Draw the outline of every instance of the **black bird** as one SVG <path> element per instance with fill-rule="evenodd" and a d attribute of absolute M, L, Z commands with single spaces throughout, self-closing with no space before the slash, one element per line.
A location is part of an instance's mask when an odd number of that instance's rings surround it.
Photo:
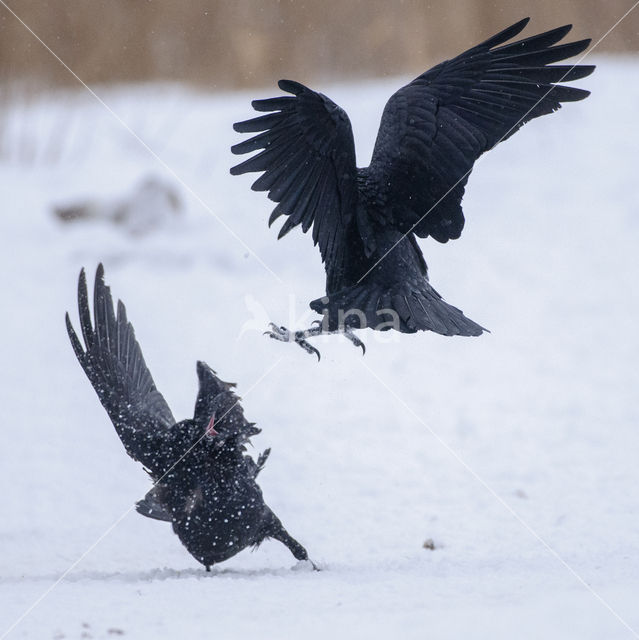
<path fill-rule="evenodd" d="M 154 482 L 153 487 L 136 506 L 139 513 L 148 517 L 169 522 L 185 547 L 206 569 L 235 555 L 247 547 L 259 545 L 264 539 L 273 538 L 284 543 L 297 560 L 308 560 L 308 553 L 286 530 L 280 521 L 266 504 L 256 479 L 269 454 L 268 449 L 261 454 L 256 462 L 244 452 L 250 437 L 262 431 L 245 419 L 238 398 L 232 390 L 235 385 L 220 380 L 212 369 L 203 362 L 197 362 L 199 386 L 193 418 L 176 422 L 165 400 L 154 384 L 122 302 L 118 301 L 116 316 L 109 287 L 104 284 L 104 268 L 100 263 L 96 273 L 94 292 L 94 322 L 92 326 L 84 268 L 80 273 L 78 287 L 78 305 L 84 348 L 74 330 L 67 312 L 66 326 L 75 354 L 109 416 L 129 456 L 143 464 Z"/>
<path fill-rule="evenodd" d="M 232 147 L 235 154 L 263 151 L 232 168 L 230 173 L 265 172 L 251 185 L 254 191 L 268 191 L 268 197 L 277 203 L 268 224 L 285 215 L 279 238 L 300 224 L 304 233 L 312 228 L 313 242 L 318 244 L 326 272 L 326 296 L 310 302 L 311 308 L 324 316 L 315 328 L 290 334 L 286 328 L 271 324 L 270 336 L 281 341 L 294 340 L 310 353 L 320 354 L 305 339 L 321 333 L 343 332 L 355 345 L 364 346 L 351 332 L 356 328 L 393 329 L 408 333 L 426 329 L 444 335 L 477 336 L 486 330 L 449 304 L 429 285 L 427 267 L 415 237 L 431 237 L 443 243 L 460 237 L 464 224 L 461 202 L 468 177 L 478 156 L 514 134 L 526 121 L 556 111 L 562 103 L 583 100 L 590 92 L 557 84 L 586 77 L 594 71 L 594 66 L 550 65 L 585 51 L 590 39 L 555 46 L 572 28 L 571 24 L 505 45 L 529 23 L 527 17 L 460 55 L 431 68 L 395 93 L 385 106 L 371 162 L 367 168 L 356 168 L 353 134 L 347 114 L 329 98 L 291 80 L 280 80 L 279 88 L 294 95 L 252 101 L 254 110 L 270 113 L 234 124 L 236 132 L 258 134 Z"/>

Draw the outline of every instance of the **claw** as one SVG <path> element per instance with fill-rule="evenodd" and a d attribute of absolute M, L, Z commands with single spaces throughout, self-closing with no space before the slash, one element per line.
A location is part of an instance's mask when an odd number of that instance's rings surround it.
<path fill-rule="evenodd" d="M 290 333 L 286 328 L 282 326 L 278 326 L 271 322 L 269 324 L 270 330 L 263 333 L 263 335 L 267 335 L 271 338 L 280 341 L 285 342 L 290 341 Z"/>
<path fill-rule="evenodd" d="M 306 338 L 322 334 L 321 327 L 311 329 L 304 331 L 296 331 L 293 335 L 285 326 L 278 326 L 271 322 L 269 324 L 270 330 L 264 332 L 263 335 L 267 335 L 272 339 L 284 342 L 295 342 L 309 354 L 315 354 L 320 362 L 321 356 L 319 350 L 314 347 L 307 342 Z"/>
<path fill-rule="evenodd" d="M 348 329 L 344 331 L 344 335 L 348 340 L 352 342 L 353 345 L 357 347 L 361 347 L 364 356 L 366 352 L 366 348 L 364 343 L 358 338 L 354 334 L 351 330 Z"/>
<path fill-rule="evenodd" d="M 316 355 L 318 359 L 318 363 L 320 361 L 321 357 L 319 350 L 314 347 L 301 337 L 296 336 L 295 341 L 298 345 L 304 349 L 307 353 Z"/>

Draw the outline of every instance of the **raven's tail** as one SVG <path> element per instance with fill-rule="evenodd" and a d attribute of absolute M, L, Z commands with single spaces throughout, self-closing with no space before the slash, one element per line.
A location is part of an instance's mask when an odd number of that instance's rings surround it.
<path fill-rule="evenodd" d="M 325 316 L 329 331 L 338 331 L 347 328 L 371 328 L 377 330 L 395 329 L 405 333 L 413 333 L 419 330 L 429 330 L 444 336 L 478 336 L 487 330 L 464 315 L 462 311 L 444 301 L 425 279 L 415 287 L 415 282 L 396 284 L 390 287 L 379 284 L 368 283 L 349 287 L 311 302 L 310 307 L 316 312 Z"/>

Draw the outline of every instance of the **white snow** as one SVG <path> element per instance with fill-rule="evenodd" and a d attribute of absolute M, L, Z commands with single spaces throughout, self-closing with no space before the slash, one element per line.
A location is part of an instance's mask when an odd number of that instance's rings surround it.
<path fill-rule="evenodd" d="M 9 109 L 0 143 L 2 350 L 0 453 L 0 632 L 11 638 L 158 638 L 504 638 L 633 638 L 639 630 L 639 411 L 637 159 L 638 155 L 639 62 L 601 57 L 596 75 L 579 83 L 594 95 L 531 124 L 476 164 L 465 198 L 466 228 L 461 239 L 442 246 L 431 240 L 422 241 L 434 286 L 452 303 L 493 332 L 476 339 L 363 333 L 367 356 L 340 337 L 319 339 L 320 364 L 294 345 L 276 343 L 260 335 L 269 320 L 299 329 L 314 318 L 306 303 L 323 294 L 324 275 L 317 249 L 299 231 L 278 242 L 266 223 L 272 204 L 249 189 L 251 177 L 231 178 L 232 121 L 251 117 L 250 98 L 274 95 L 276 90 L 210 95 L 170 86 L 97 90 L 106 103 L 161 158 L 163 165 L 90 94 L 61 93 Z M 73 354 L 63 324 L 66 309 L 77 324 L 75 290 L 79 269 L 85 265 L 91 278 L 100 260 L 115 296 L 124 300 L 154 379 L 179 419 L 191 415 L 196 393 L 195 360 L 204 359 L 226 379 L 237 381 L 247 417 L 263 428 L 254 452 L 273 447 L 260 481 L 267 501 L 323 570 L 318 574 L 298 565 L 280 543 L 267 542 L 255 553 L 245 551 L 207 574 L 187 553 L 167 525 L 143 518 L 130 509 L 150 485 L 140 465 L 129 459 Z M 149 174 L 174 182 L 179 175 L 186 213 L 147 237 L 133 237 L 106 223 L 62 225 L 50 212 L 54 203 L 123 194 Z M 320 88 L 350 113 L 361 165 L 368 162 L 384 102 L 404 78 Z M 431 537 L 436 549 L 422 548 Z"/>

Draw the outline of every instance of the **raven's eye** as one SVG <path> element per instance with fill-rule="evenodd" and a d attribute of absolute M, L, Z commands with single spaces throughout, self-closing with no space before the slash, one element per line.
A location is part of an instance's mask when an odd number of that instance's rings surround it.
<path fill-rule="evenodd" d="M 213 437 L 219 435 L 219 432 L 214 428 L 215 420 L 215 412 L 211 417 L 205 432 L 205 434 L 211 437 Z"/>

